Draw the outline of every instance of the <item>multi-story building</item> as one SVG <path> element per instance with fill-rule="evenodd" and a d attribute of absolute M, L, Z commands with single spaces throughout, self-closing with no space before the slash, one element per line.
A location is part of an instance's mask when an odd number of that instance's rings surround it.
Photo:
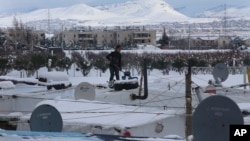
<path fill-rule="evenodd" d="M 156 45 L 156 30 L 134 30 L 131 29 L 127 30 L 68 30 L 58 34 L 56 37 L 57 42 L 62 42 L 64 47 L 66 48 L 91 49 L 95 49 L 109 47 L 113 47 L 117 44 L 120 44 L 126 48 L 127 47 L 134 47 L 138 44 L 143 44 Z"/>
<path fill-rule="evenodd" d="M 154 34 L 154 31 L 147 31 L 143 30 L 145 31 L 134 31 L 133 34 L 133 40 L 135 43 L 142 44 L 152 44 L 152 42 L 155 43 L 156 41 L 156 34 Z"/>

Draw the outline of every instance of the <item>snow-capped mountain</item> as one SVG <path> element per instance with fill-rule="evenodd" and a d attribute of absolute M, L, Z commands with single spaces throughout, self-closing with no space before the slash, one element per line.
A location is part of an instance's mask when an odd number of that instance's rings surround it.
<path fill-rule="evenodd" d="M 173 8 L 163 0 L 132 0 L 127 2 L 119 4 L 114 4 L 97 7 L 98 8 L 104 11 L 105 11 L 128 17 L 133 17 L 136 19 L 141 18 L 139 19 L 144 19 L 144 21 L 151 22 L 165 22 L 180 21 L 184 21 L 189 19 L 188 17 L 174 10 L 174 8 Z"/>
<path fill-rule="evenodd" d="M 104 11 L 102 11 L 96 8 L 91 7 L 85 4 L 79 4 L 75 5 L 67 7 L 50 9 L 39 9 L 31 12 L 25 13 L 21 13 L 10 16 L 8 16 L 1 19 L 4 19 L 3 22 L 5 21 L 7 22 L 13 20 L 14 15 L 16 18 L 21 20 L 25 23 L 35 21 L 45 20 L 50 18 L 51 20 L 56 19 L 64 20 L 73 19 L 80 20 L 78 21 L 85 20 L 102 20 L 108 18 L 114 17 L 116 16 L 115 14 Z"/>
<path fill-rule="evenodd" d="M 26 13 L 17 13 L 13 15 L 9 16 L 0 16 L 0 26 L 11 26 L 14 17 L 20 20 L 24 23 L 29 23 L 33 22 L 38 23 L 35 21 L 44 21 L 50 19 L 51 21 L 56 20 L 65 21 L 70 20 L 79 21 L 79 23 L 87 25 L 89 23 L 90 27 L 93 22 L 101 24 L 114 25 L 120 25 L 122 24 L 129 25 L 137 23 L 146 24 L 164 22 L 186 21 L 190 18 L 176 11 L 168 4 L 163 0 L 152 0 L 148 1 L 142 0 L 132 0 L 127 2 L 123 3 L 101 6 L 102 7 L 92 7 L 85 4 L 79 4 L 67 7 L 56 8 L 50 9 L 40 9 Z"/>

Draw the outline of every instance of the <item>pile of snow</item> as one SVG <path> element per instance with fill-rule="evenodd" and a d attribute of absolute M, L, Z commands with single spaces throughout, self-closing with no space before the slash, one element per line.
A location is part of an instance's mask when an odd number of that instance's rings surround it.
<path fill-rule="evenodd" d="M 48 90 L 52 89 L 53 86 L 56 90 L 60 89 L 63 89 L 69 87 L 73 86 L 71 85 L 73 84 L 69 81 L 68 74 L 67 76 L 66 72 L 61 72 L 55 71 L 53 72 L 45 72 L 41 73 L 38 77 L 39 83 L 41 85 L 46 85 Z"/>
<path fill-rule="evenodd" d="M 12 81 L 1 81 L 0 84 L 0 89 L 8 89 L 15 88 L 15 86 Z"/>
<path fill-rule="evenodd" d="M 42 72 L 44 73 L 40 73 L 38 77 L 39 79 L 44 78 L 42 79 L 46 79 L 46 82 L 61 81 L 69 81 L 68 75 L 64 72 Z"/>
<path fill-rule="evenodd" d="M 150 50 L 148 51 L 157 50 L 161 50 L 161 49 L 155 46 L 151 45 L 138 45 L 138 49 L 141 50 Z"/>
<path fill-rule="evenodd" d="M 5 81 L 20 82 L 26 83 L 24 82 L 30 83 L 28 82 L 33 83 L 37 83 L 38 82 L 37 79 L 33 78 L 22 78 L 15 76 L 16 77 L 12 76 L 0 76 L 0 80 L 4 81 L 3 80 Z"/>
<path fill-rule="evenodd" d="M 131 79 L 127 80 L 117 80 L 113 83 L 116 84 L 133 84 L 138 83 L 138 80 L 136 79 Z"/>

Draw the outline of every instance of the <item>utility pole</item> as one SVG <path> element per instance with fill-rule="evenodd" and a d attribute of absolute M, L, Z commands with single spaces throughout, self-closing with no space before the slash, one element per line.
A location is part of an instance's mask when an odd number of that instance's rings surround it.
<path fill-rule="evenodd" d="M 228 36 L 227 35 L 227 6 L 225 3 L 224 8 L 224 16 L 223 21 L 224 19 L 223 23 L 224 21 L 223 25 L 224 31 L 224 37 Z"/>
<path fill-rule="evenodd" d="M 189 56 L 190 58 L 190 43 L 191 45 L 190 40 L 190 33 L 191 35 L 190 31 L 191 33 L 190 26 L 189 24 L 189 29 L 188 40 L 188 44 Z"/>
<path fill-rule="evenodd" d="M 188 136 L 192 134 L 192 102 L 191 87 L 191 64 L 189 59 L 188 61 L 188 71 L 185 77 L 186 85 L 186 138 L 187 140 Z"/>
<path fill-rule="evenodd" d="M 48 9 L 48 32 L 50 35 L 50 9 Z"/>

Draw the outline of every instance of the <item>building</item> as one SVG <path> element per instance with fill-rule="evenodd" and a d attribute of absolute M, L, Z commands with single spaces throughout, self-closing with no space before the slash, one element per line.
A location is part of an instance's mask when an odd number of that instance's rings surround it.
<path fill-rule="evenodd" d="M 156 32 L 152 31 L 154 30 L 148 31 L 142 30 L 144 31 L 133 31 L 133 41 L 137 44 L 150 44 L 154 43 L 155 45 L 156 41 Z"/>
<path fill-rule="evenodd" d="M 218 37 L 199 37 L 195 40 L 196 48 L 199 49 L 206 49 L 217 48 L 218 46 Z"/>
<path fill-rule="evenodd" d="M 111 48 L 118 44 L 122 45 L 125 48 L 130 48 L 134 47 L 138 44 L 149 45 L 156 45 L 156 30 L 138 30 L 129 29 L 123 30 L 119 29 L 109 30 L 91 30 L 87 29 L 89 30 L 67 30 L 60 33 L 55 36 L 55 40 L 63 45 L 64 48 L 69 49 L 96 49 Z"/>
<path fill-rule="evenodd" d="M 222 49 L 226 48 L 230 48 L 229 45 L 230 47 L 230 43 L 232 39 L 228 36 L 222 36 L 217 39 L 218 43 L 218 48 Z"/>
<path fill-rule="evenodd" d="M 245 41 L 245 45 L 246 47 L 250 47 L 250 38 L 248 38 L 243 41 Z"/>
<path fill-rule="evenodd" d="M 174 48 L 183 49 L 226 49 L 230 48 L 230 44 L 232 39 L 230 37 L 220 36 L 202 36 L 190 37 L 186 36 L 184 37 L 172 36 L 171 39 L 170 43 Z"/>

